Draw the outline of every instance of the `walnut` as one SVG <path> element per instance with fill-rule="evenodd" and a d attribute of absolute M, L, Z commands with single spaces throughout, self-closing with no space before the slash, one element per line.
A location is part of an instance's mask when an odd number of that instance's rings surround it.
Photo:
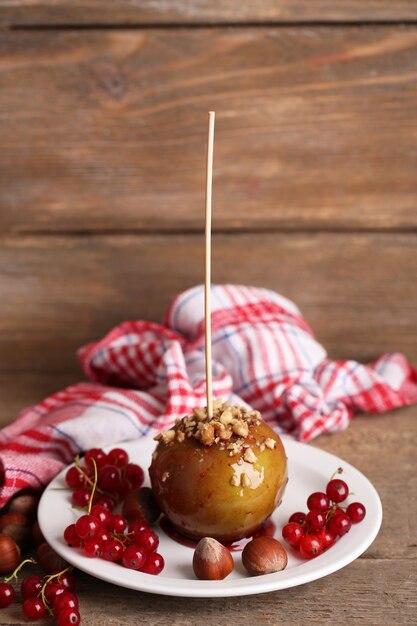
<path fill-rule="evenodd" d="M 244 472 L 241 475 L 241 485 L 244 487 L 250 487 L 251 485 L 251 481 L 248 475 Z"/>
<path fill-rule="evenodd" d="M 165 443 L 169 443 L 173 441 L 175 437 L 175 433 L 176 434 L 174 430 L 170 429 L 171 430 L 164 431 L 161 433 L 161 437 L 164 442 Z"/>
<path fill-rule="evenodd" d="M 245 438 L 247 437 L 249 432 L 249 428 L 247 422 L 246 422 L 242 420 L 236 420 L 232 425 L 233 432 L 237 435 Z"/>
<path fill-rule="evenodd" d="M 214 429 L 212 425 L 210 424 L 206 424 L 202 430 L 201 433 L 201 440 L 204 445 L 212 445 L 214 441 Z"/>
<path fill-rule="evenodd" d="M 250 463 L 256 463 L 254 462 L 258 459 L 251 448 L 247 448 L 245 451 L 243 456 L 244 460 Z"/>

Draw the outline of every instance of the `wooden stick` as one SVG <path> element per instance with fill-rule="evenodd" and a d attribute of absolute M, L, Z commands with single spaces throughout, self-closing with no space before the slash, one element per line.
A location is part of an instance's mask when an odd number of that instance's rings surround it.
<path fill-rule="evenodd" d="M 212 419 L 213 415 L 212 380 L 211 332 L 211 300 L 210 296 L 211 282 L 211 224 L 212 202 L 212 181 L 213 159 L 214 134 L 215 112 L 209 111 L 209 118 L 208 142 L 207 155 L 206 184 L 205 232 L 205 289 L 204 293 L 205 297 L 205 353 L 207 410 L 209 419 Z"/>

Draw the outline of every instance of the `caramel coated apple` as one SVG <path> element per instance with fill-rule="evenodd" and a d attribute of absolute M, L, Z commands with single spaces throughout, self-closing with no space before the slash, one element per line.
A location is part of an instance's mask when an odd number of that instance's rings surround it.
<path fill-rule="evenodd" d="M 284 448 L 278 435 L 261 419 L 259 413 L 216 401 L 213 419 L 209 421 L 205 409 L 195 409 L 194 415 L 183 418 L 174 428 L 158 435 L 158 442 L 149 471 L 153 492 L 160 507 L 176 529 L 183 534 L 196 539 L 208 536 L 224 542 L 230 542 L 249 535 L 256 531 L 271 514 L 281 501 L 287 480 L 287 462 Z"/>

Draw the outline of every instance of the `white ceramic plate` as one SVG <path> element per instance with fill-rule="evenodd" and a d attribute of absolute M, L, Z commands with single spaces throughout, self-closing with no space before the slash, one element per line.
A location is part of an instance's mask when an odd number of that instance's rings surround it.
<path fill-rule="evenodd" d="M 93 576 L 126 588 L 166 595 L 192 597 L 219 597 L 249 595 L 283 589 L 303 584 L 331 574 L 353 561 L 366 550 L 376 537 L 382 521 L 382 508 L 379 496 L 367 478 L 352 466 L 339 458 L 317 448 L 285 439 L 284 443 L 288 457 L 289 479 L 282 505 L 275 511 L 272 518 L 277 527 L 276 536 L 280 540 L 280 531 L 292 512 L 306 510 L 306 500 L 309 494 L 315 491 L 322 491 L 333 472 L 340 466 L 344 469 L 344 477 L 354 495 L 348 501 L 362 501 L 367 509 L 366 517 L 327 551 L 315 559 L 308 561 L 298 558 L 295 552 L 288 548 L 289 558 L 287 568 L 281 572 L 250 578 L 243 569 L 239 552 L 234 552 L 235 570 L 223 581 L 196 581 L 192 568 L 193 549 L 179 544 L 171 539 L 159 527 L 160 545 L 158 549 L 165 559 L 165 568 L 159 576 L 143 574 L 103 560 L 83 556 L 79 550 L 67 546 L 63 539 L 63 532 L 66 526 L 74 522 L 81 513 L 71 508 L 69 492 L 55 489 L 65 486 L 64 477 L 66 470 L 60 473 L 50 484 L 42 496 L 39 506 L 38 517 L 41 529 L 49 544 L 69 563 Z M 155 443 L 152 439 L 142 439 L 119 445 L 128 452 L 131 460 L 147 469 Z"/>

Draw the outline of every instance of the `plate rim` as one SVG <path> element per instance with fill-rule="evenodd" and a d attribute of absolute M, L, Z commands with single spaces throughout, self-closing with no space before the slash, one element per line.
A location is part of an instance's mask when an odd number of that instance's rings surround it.
<path fill-rule="evenodd" d="M 74 567 L 94 577 L 106 582 L 134 590 L 175 597 L 193 597 L 197 598 L 230 597 L 277 591 L 305 584 L 329 575 L 343 568 L 358 558 L 374 541 L 381 526 L 383 513 L 382 504 L 378 493 L 372 483 L 362 472 L 346 461 L 335 455 L 314 445 L 304 443 L 285 437 L 281 437 L 288 456 L 292 457 L 295 451 L 309 450 L 309 453 L 325 459 L 335 467 L 343 466 L 344 470 L 352 472 L 365 484 L 373 496 L 373 512 L 374 522 L 368 535 L 337 559 L 325 559 L 332 552 L 329 551 L 320 556 L 320 561 L 314 559 L 302 563 L 302 572 L 298 571 L 292 576 L 282 576 L 294 570 L 298 570 L 299 566 L 280 572 L 254 577 L 216 581 L 205 581 L 158 576 L 156 585 L 156 577 L 135 571 L 135 583 L 129 580 L 133 571 L 106 561 L 85 557 L 55 537 L 48 536 L 46 506 L 48 498 L 56 483 L 60 481 L 72 463 L 63 468 L 44 490 L 39 503 L 38 512 L 38 520 L 43 535 L 54 550 Z M 103 446 L 103 450 L 109 450 L 115 446 L 127 449 L 139 447 L 154 447 L 155 443 L 150 436 L 138 439 L 115 443 L 108 446 Z M 121 575 L 119 583 L 112 574 L 112 567 L 116 567 L 121 574 L 128 573 L 127 580 Z M 93 571 L 91 564 L 99 562 L 102 566 L 101 570 Z M 287 552 L 292 550 L 286 546 Z"/>

